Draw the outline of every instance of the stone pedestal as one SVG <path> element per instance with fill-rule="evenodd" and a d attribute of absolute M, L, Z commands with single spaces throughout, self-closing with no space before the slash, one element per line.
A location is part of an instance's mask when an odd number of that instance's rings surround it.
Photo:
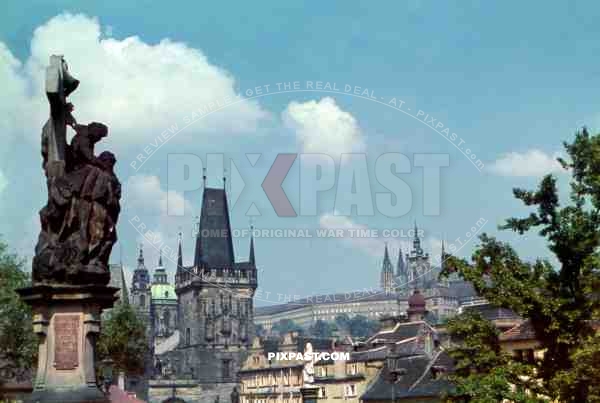
<path fill-rule="evenodd" d="M 33 330 L 39 337 L 39 349 L 37 371 L 30 402 L 34 403 L 59 402 L 63 403 L 108 402 L 107 397 L 97 388 L 95 369 L 95 344 L 100 331 L 102 309 L 112 308 L 118 288 L 102 286 L 50 286 L 40 285 L 18 291 L 24 301 L 33 308 Z"/>

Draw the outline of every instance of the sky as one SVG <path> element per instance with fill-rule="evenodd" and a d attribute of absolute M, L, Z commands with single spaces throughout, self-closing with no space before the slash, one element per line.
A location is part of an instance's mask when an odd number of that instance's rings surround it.
<path fill-rule="evenodd" d="M 544 174 L 556 174 L 565 197 L 569 178 L 554 159 L 563 153 L 562 144 L 584 125 L 593 129 L 600 124 L 596 90 L 600 80 L 600 28 L 592 18 L 600 11 L 594 2 L 433 2 L 417 0 L 371 4 L 345 1 L 273 2 L 114 1 L 92 2 L 36 0 L 24 8 L 20 1 L 7 0 L 0 16 L 0 140 L 0 234 L 14 251 L 30 261 L 39 231 L 38 210 L 45 204 L 46 194 L 39 147 L 41 129 L 49 114 L 43 88 L 44 69 L 51 54 L 63 54 L 81 87 L 70 97 L 78 122 L 102 121 L 110 127 L 109 137 L 97 146 L 97 153 L 110 148 L 118 157 L 116 171 L 123 185 L 122 211 L 111 261 L 123 263 L 130 274 L 135 266 L 138 243 L 143 243 L 147 266 L 155 267 L 161 249 L 172 280 L 175 263 L 170 257 L 181 231 L 185 263 L 193 262 L 194 224 L 200 211 L 204 167 L 209 187 L 226 187 L 232 203 L 230 207 L 236 259 L 247 260 L 250 224 L 257 230 L 296 229 L 296 233 L 263 232 L 255 240 L 261 295 L 258 305 L 282 302 L 289 297 L 377 288 L 386 242 L 395 264 L 399 251 L 408 252 L 415 220 L 423 233 L 424 251 L 438 257 L 442 238 L 461 256 L 469 256 L 477 244 L 476 236 L 484 231 L 511 243 L 525 260 L 549 256 L 542 239 L 531 233 L 521 236 L 497 230 L 505 218 L 529 214 L 512 196 L 513 187 L 533 188 Z M 297 154 L 287 176 L 281 165 L 275 166 L 296 217 L 279 215 L 261 185 L 279 154 Z M 319 236 L 318 230 L 343 230 Z"/>

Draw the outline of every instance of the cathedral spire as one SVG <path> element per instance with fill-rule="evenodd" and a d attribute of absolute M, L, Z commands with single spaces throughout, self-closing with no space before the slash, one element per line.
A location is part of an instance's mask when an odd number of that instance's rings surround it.
<path fill-rule="evenodd" d="M 446 257 L 445 248 L 445 243 L 443 239 L 442 238 L 441 247 L 441 256 L 440 260 L 441 260 L 440 264 L 440 268 L 443 270 L 445 266 L 445 262 L 444 262 Z"/>
<path fill-rule="evenodd" d="M 161 268 L 165 266 L 163 266 L 162 255 L 162 250 L 159 250 L 159 256 L 158 267 Z"/>
<path fill-rule="evenodd" d="M 389 255 L 387 241 L 385 244 L 383 265 L 381 271 L 380 284 L 381 288 L 386 292 L 390 292 L 394 289 L 393 271 L 393 267 L 390 260 Z"/>
<path fill-rule="evenodd" d="M 417 255 L 422 255 L 423 251 L 421 247 L 421 242 L 419 236 L 418 228 L 417 225 L 416 220 L 415 218 L 414 225 L 414 230 L 413 249 L 413 253 Z"/>
<path fill-rule="evenodd" d="M 389 264 L 391 267 L 391 263 L 390 261 L 388 249 L 387 242 L 385 243 L 384 256 L 384 261 L 383 266 L 384 264 L 384 270 Z"/>
<path fill-rule="evenodd" d="M 400 247 L 399 254 L 397 265 L 397 272 L 396 274 L 398 277 L 406 274 L 406 265 L 405 261 L 403 257 L 403 251 Z"/>

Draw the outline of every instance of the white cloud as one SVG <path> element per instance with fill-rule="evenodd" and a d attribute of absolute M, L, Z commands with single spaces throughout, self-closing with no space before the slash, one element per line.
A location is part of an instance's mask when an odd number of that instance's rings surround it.
<path fill-rule="evenodd" d="M 121 225 L 131 226 L 136 232 L 137 243 L 143 243 L 147 267 L 155 267 L 158 261 L 159 251 L 163 252 L 164 265 L 171 269 L 175 268 L 178 240 L 178 234 L 180 230 L 184 236 L 184 254 L 188 255 L 191 251 L 185 241 L 193 231 L 193 224 L 188 217 L 193 208 L 192 204 L 181 193 L 163 189 L 160 180 L 157 176 L 145 175 L 135 175 L 130 177 L 124 190 L 122 204 L 124 210 L 121 215 Z M 187 215 L 182 214 L 187 211 Z"/>
<path fill-rule="evenodd" d="M 344 153 L 357 152 L 363 150 L 364 146 L 361 132 L 356 119 L 349 113 L 341 109 L 332 97 L 326 97 L 317 102 L 313 100 L 303 103 L 291 102 L 282 114 L 283 121 L 286 127 L 294 130 L 304 153 L 321 153 L 334 156 Z"/>
<path fill-rule="evenodd" d="M 99 121 L 107 124 L 111 130 L 111 142 L 119 144 L 149 143 L 165 130 L 176 123 L 181 130 L 186 116 L 211 103 L 236 96 L 236 81 L 227 71 L 210 63 L 202 51 L 182 43 L 164 39 L 155 44 L 149 44 L 136 36 L 120 39 L 102 36 L 103 29 L 97 19 L 83 15 L 61 14 L 36 29 L 31 40 L 31 54 L 24 65 L 15 58 L 4 44 L 0 43 L 0 83 L 3 93 L 0 108 L 4 123 L 10 129 L 23 131 L 37 145 L 41 128 L 47 117 L 48 106 L 44 92 L 44 72 L 51 54 L 64 54 L 73 75 L 82 83 L 69 99 L 75 106 L 75 117 L 82 122 Z M 189 140 L 192 133 L 217 131 L 226 133 L 254 131 L 266 114 L 256 102 L 242 102 L 202 118 L 175 138 Z"/>
<path fill-rule="evenodd" d="M 191 205 L 181 193 L 171 190 L 162 190 L 159 176 L 145 175 L 140 174 L 129 177 L 123 193 L 122 204 L 129 213 L 133 215 L 145 215 L 178 216 L 182 215 L 187 211 L 191 211 Z"/>
<path fill-rule="evenodd" d="M 340 216 L 333 214 L 325 214 L 320 217 L 320 227 L 324 229 L 343 230 L 344 235 L 341 240 L 356 248 L 361 249 L 371 256 L 379 258 L 383 257 L 384 250 L 386 241 L 388 244 L 388 248 L 390 253 L 397 258 L 398 251 L 402 249 L 404 254 L 409 248 L 411 243 L 410 239 L 385 238 L 379 235 L 383 234 L 381 230 L 377 231 L 377 237 L 364 237 L 352 236 L 352 233 L 357 234 L 359 230 L 366 230 L 370 228 L 369 226 L 356 223 L 346 216 Z"/>
<path fill-rule="evenodd" d="M 504 176 L 523 177 L 538 177 L 547 174 L 565 172 L 560 163 L 556 160 L 559 156 L 558 152 L 551 156 L 543 151 L 537 149 L 533 149 L 524 153 L 512 152 L 504 154 L 489 167 L 490 171 L 498 175 Z"/>

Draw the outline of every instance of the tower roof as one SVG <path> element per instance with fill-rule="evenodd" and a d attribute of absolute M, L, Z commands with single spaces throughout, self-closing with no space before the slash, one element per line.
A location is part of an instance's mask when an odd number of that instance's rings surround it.
<path fill-rule="evenodd" d="M 198 266 L 202 263 L 212 266 L 228 266 L 234 264 L 233 246 L 228 208 L 227 197 L 225 189 L 205 188 L 203 195 L 202 207 L 199 226 L 199 230 L 196 239 L 196 247 L 194 261 L 194 265 Z"/>
<path fill-rule="evenodd" d="M 178 237 L 178 252 L 176 274 L 181 274 L 183 270 L 183 266 L 182 247 L 182 234 L 183 233 L 179 232 Z"/>
<path fill-rule="evenodd" d="M 393 273 L 393 267 L 390 260 L 388 251 L 387 242 L 385 245 L 384 256 L 384 258 L 382 270 L 384 272 L 388 272 Z"/>
<path fill-rule="evenodd" d="M 251 233 L 250 246 L 249 260 L 252 265 L 255 265 L 255 258 L 254 243 L 254 239 L 252 234 Z"/>
<path fill-rule="evenodd" d="M 150 281 L 149 273 L 146 267 L 144 262 L 143 249 L 140 244 L 138 258 L 137 260 L 138 264 L 134 272 L 132 281 L 133 285 L 132 289 L 145 289 Z"/>
<path fill-rule="evenodd" d="M 401 248 L 399 251 L 399 255 L 397 265 L 397 276 L 405 275 L 407 271 L 406 263 L 405 262 L 403 256 L 403 252 Z"/>
<path fill-rule="evenodd" d="M 408 302 L 408 313 L 424 313 L 426 310 L 426 302 L 425 297 L 421 294 L 419 290 L 415 290 L 413 294 L 409 297 Z"/>
<path fill-rule="evenodd" d="M 415 219 L 414 228 L 413 249 L 412 253 L 417 256 L 422 256 L 423 254 L 423 250 L 421 247 L 421 241 L 419 237 L 417 224 Z"/>

